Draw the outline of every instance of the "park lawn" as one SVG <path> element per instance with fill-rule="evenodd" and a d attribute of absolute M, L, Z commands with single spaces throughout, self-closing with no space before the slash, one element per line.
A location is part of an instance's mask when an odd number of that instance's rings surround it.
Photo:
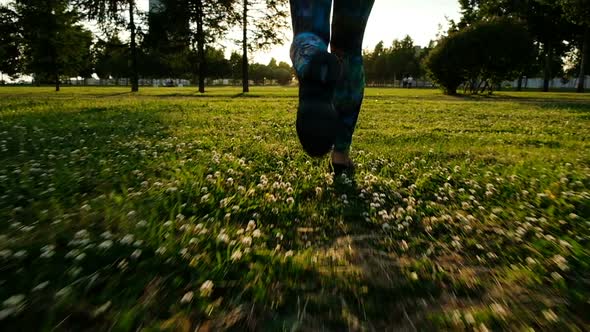
<path fill-rule="evenodd" d="M 216 88 L 201 96 L 192 88 L 145 88 L 133 95 L 125 88 L 65 88 L 57 94 L 49 88 L 1 87 L 0 92 L 0 330 L 208 331 L 225 330 L 455 330 L 588 330 L 590 306 L 590 96 L 570 93 L 500 92 L 490 97 L 450 97 L 433 90 L 368 89 L 351 154 L 358 165 L 355 179 L 331 178 L 327 161 L 307 158 L 300 150 L 294 127 L 297 101 L 295 88 L 255 88 L 247 96 L 232 88 Z"/>

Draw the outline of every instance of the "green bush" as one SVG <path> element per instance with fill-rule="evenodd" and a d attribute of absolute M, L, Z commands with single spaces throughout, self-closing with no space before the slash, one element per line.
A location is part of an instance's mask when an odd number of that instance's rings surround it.
<path fill-rule="evenodd" d="M 454 32 L 440 40 L 438 44 L 424 61 L 430 77 L 441 86 L 446 94 L 456 94 L 459 87 L 464 84 L 465 90 L 474 93 L 486 91 L 491 91 L 504 80 L 514 79 L 532 59 L 534 52 L 533 41 L 527 30 L 520 22 L 505 18 L 497 18 L 487 21 L 481 21 L 462 30 Z"/>

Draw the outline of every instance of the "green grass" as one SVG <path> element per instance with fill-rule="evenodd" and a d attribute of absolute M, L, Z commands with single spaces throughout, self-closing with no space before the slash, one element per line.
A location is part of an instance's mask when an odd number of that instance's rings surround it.
<path fill-rule="evenodd" d="M 499 93 L 491 97 L 447 97 L 434 90 L 368 89 L 351 154 L 358 165 L 355 179 L 331 178 L 326 160 L 311 160 L 300 151 L 295 132 L 296 89 L 257 88 L 246 97 L 234 89 L 212 89 L 202 97 L 189 88 L 167 89 L 144 88 L 139 94 L 128 94 L 126 88 L 65 88 L 58 94 L 47 88 L 0 88 L 0 326 L 4 330 L 87 330 L 144 331 L 243 330 L 482 330 L 589 330 L 590 298 L 590 95 L 558 93 Z"/>

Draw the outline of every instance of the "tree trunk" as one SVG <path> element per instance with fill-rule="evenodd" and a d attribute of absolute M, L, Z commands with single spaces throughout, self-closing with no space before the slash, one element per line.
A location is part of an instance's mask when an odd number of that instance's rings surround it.
<path fill-rule="evenodd" d="M 549 90 L 550 80 L 552 79 L 551 74 L 551 58 L 553 51 L 551 42 L 547 42 L 545 46 L 545 60 L 544 79 L 543 92 L 548 92 Z"/>
<path fill-rule="evenodd" d="M 248 0 L 243 0 L 243 35 L 242 46 L 243 50 L 242 61 L 242 79 L 243 93 L 249 92 L 249 78 L 248 73 L 249 69 L 248 58 L 247 32 L 248 14 Z"/>
<path fill-rule="evenodd" d="M 581 57 L 580 71 L 577 89 L 577 93 L 583 93 L 585 90 L 585 78 L 587 62 L 588 50 L 589 45 L 590 41 L 590 28 L 587 27 L 585 30 L 583 44 L 582 48 Z"/>
<path fill-rule="evenodd" d="M 202 0 L 198 0 L 197 3 L 197 38 L 197 46 L 198 66 L 199 92 L 204 94 L 205 90 L 205 76 L 206 68 L 205 45 L 204 47 L 205 40 L 203 22 L 203 17 L 204 13 L 203 4 Z"/>
<path fill-rule="evenodd" d="M 60 91 L 60 85 L 59 74 L 56 70 L 55 75 L 55 91 L 58 92 Z"/>
<path fill-rule="evenodd" d="M 520 74 L 518 79 L 517 86 L 517 91 L 522 91 L 523 77 L 523 76 L 524 75 Z"/>
<path fill-rule="evenodd" d="M 130 47 L 131 55 L 131 92 L 138 92 L 138 79 L 137 56 L 136 33 L 136 27 L 134 21 L 134 16 L 135 0 L 129 0 L 130 33 L 131 37 Z"/>

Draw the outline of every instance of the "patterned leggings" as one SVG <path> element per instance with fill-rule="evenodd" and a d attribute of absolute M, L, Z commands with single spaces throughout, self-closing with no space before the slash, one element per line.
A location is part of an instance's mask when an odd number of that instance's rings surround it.
<path fill-rule="evenodd" d="M 364 94 L 365 80 L 362 55 L 362 43 L 367 22 L 375 0 L 334 0 L 334 7 L 332 21 L 332 31 L 330 35 L 330 14 L 333 0 L 290 0 L 294 34 L 294 44 L 298 43 L 298 37 L 304 38 L 311 34 L 315 38 L 319 37 L 318 43 L 323 44 L 325 48 L 330 44 L 331 52 L 339 58 L 342 70 L 342 75 L 336 86 L 333 102 L 343 126 L 337 137 L 334 149 L 339 152 L 349 152 Z M 298 73 L 298 66 L 297 59 L 293 59 L 295 69 Z"/>

